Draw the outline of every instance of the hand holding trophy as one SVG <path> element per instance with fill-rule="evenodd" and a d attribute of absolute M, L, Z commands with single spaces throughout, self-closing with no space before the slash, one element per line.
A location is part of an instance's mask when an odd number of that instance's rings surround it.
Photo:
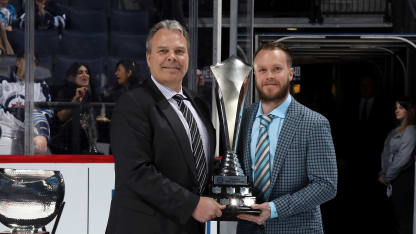
<path fill-rule="evenodd" d="M 252 214 L 256 215 L 260 214 L 260 210 L 252 209 L 251 206 L 256 203 L 256 198 L 252 193 L 252 186 L 249 182 L 242 169 L 236 154 L 236 147 L 237 145 L 242 114 L 244 107 L 249 80 L 249 74 L 252 68 L 244 63 L 233 55 L 222 63 L 210 67 L 215 79 L 214 84 L 217 107 L 220 125 L 220 138 L 224 140 L 225 146 L 225 152 L 220 152 L 223 156 L 218 170 L 213 177 L 210 189 L 211 197 L 221 204 L 226 206 L 221 217 L 216 220 L 229 221 L 238 220 L 236 216 L 239 214 Z"/>

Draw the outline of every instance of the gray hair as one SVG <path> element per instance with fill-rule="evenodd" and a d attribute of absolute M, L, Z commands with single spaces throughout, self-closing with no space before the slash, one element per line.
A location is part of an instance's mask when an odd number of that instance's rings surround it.
<path fill-rule="evenodd" d="M 151 28 L 147 37 L 146 42 L 146 52 L 151 52 L 151 41 L 154 36 L 158 31 L 162 29 L 166 29 L 172 31 L 177 31 L 181 33 L 185 38 L 187 42 L 187 47 L 189 48 L 190 47 L 190 43 L 189 34 L 185 28 L 185 27 L 181 25 L 178 21 L 174 20 L 163 20 L 158 23 Z"/>

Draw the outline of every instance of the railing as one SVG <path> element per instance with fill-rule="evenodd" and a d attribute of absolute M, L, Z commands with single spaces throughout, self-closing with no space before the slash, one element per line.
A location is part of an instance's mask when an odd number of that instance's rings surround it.
<path fill-rule="evenodd" d="M 80 126 L 80 122 L 81 104 L 77 102 L 35 102 L 35 107 L 45 108 L 49 108 L 53 109 L 58 107 L 72 109 L 72 126 Z M 72 145 L 73 153 L 77 154 L 80 153 L 80 128 L 76 127 L 72 127 Z M 113 108 L 115 105 L 115 103 L 103 102 L 95 102 L 93 103 L 85 103 L 84 108 L 88 108 L 101 109 L 101 112 L 103 112 L 102 107 Z M 93 116 L 94 122 L 95 124 L 95 116 Z M 100 113 L 105 115 L 105 110 L 104 113 Z M 93 111 L 96 112 L 98 111 Z"/>
<path fill-rule="evenodd" d="M 321 7 L 320 7 L 322 14 L 380 14 L 386 14 L 389 10 L 389 4 L 391 4 L 391 0 L 321 0 Z"/>
<path fill-rule="evenodd" d="M 354 15 L 358 14 L 365 15 L 384 15 L 386 21 L 390 20 L 392 0 L 300 0 L 282 1 L 272 0 L 270 1 L 255 1 L 258 18 L 259 17 L 269 16 L 278 17 L 309 17 L 312 24 L 316 22 L 321 23 L 324 21 L 323 16 L 346 15 Z"/>

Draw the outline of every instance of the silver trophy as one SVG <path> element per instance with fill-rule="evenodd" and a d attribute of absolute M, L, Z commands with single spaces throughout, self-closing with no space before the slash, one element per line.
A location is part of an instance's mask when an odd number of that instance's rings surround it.
<path fill-rule="evenodd" d="M 33 233 L 44 234 L 49 234 L 44 227 L 56 217 L 55 224 L 52 233 L 54 233 L 64 205 L 63 199 L 65 188 L 63 178 L 59 171 L 39 170 L 28 170 L 6 169 L 0 168 L 0 222 L 13 230 L 5 232 L 0 232 L 0 234 L 8 233 L 21 234 Z"/>
<path fill-rule="evenodd" d="M 232 56 L 221 63 L 210 67 L 215 80 L 214 82 L 215 94 L 220 125 L 220 137 L 225 145 L 225 152 L 220 152 L 223 156 L 221 160 L 220 166 L 214 176 L 210 187 L 211 196 L 218 202 L 226 207 L 221 218 L 216 220 L 237 220 L 236 215 L 244 213 L 249 214 L 260 214 L 260 210 L 252 209 L 250 206 L 256 203 L 256 197 L 252 194 L 253 189 L 243 171 L 239 162 L 236 152 L 242 114 L 245 105 L 246 93 L 248 88 L 249 76 L 252 68 L 244 63 L 236 57 Z"/>

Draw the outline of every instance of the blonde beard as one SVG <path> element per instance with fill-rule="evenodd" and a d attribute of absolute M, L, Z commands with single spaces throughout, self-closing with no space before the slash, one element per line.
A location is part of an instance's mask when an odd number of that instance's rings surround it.
<path fill-rule="evenodd" d="M 288 96 L 290 86 L 290 82 L 288 78 L 288 82 L 283 86 L 281 86 L 281 90 L 275 93 L 276 94 L 269 95 L 263 92 L 262 91 L 258 86 L 258 84 L 256 81 L 255 84 L 256 88 L 259 94 L 259 96 L 260 100 L 264 102 L 268 102 L 272 101 L 281 100 Z"/>

